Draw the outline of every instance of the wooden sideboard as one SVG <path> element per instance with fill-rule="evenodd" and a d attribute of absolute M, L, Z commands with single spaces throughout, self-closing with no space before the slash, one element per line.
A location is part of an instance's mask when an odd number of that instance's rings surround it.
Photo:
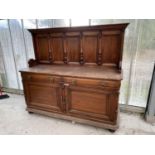
<path fill-rule="evenodd" d="M 121 67 L 123 46 L 125 28 L 129 25 L 127 24 L 119 24 L 95 26 L 81 27 L 56 28 L 44 29 L 28 30 L 32 33 L 35 55 L 35 59 L 29 59 L 29 68 L 21 70 L 22 79 L 23 83 L 25 98 L 27 106 L 27 111 L 46 115 L 54 117 L 73 121 L 114 130 L 118 129 L 118 105 L 119 93 L 122 77 L 122 71 Z"/>

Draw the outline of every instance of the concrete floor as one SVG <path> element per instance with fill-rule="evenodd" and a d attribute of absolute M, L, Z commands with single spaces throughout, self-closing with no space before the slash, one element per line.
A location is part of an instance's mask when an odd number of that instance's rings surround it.
<path fill-rule="evenodd" d="M 62 120 L 44 116 L 36 114 L 30 114 L 26 111 L 25 110 L 25 106 L 26 108 L 24 97 L 21 95 L 9 94 L 11 98 L 3 100 L 0 100 L 0 134 L 23 135 L 30 135 L 34 134 L 35 135 L 42 134 L 47 135 L 45 134 L 56 135 L 62 134 L 65 135 L 97 135 L 122 134 L 120 135 L 129 134 L 155 134 L 155 124 L 150 124 L 144 121 L 142 116 L 138 114 L 126 113 L 120 113 L 120 128 L 114 133 L 112 133 L 107 130 L 77 123 L 73 124 L 69 121 Z"/>

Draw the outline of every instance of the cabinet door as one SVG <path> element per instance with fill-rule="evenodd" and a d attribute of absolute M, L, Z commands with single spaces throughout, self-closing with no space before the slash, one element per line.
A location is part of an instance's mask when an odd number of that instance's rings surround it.
<path fill-rule="evenodd" d="M 90 120 L 94 120 L 102 122 L 116 123 L 117 115 L 118 99 L 118 95 L 117 91 L 116 93 L 109 91 L 97 89 L 82 87 L 75 86 L 71 86 L 67 88 L 68 96 L 67 112 L 69 115 L 73 115 L 78 117 L 85 118 Z"/>
<path fill-rule="evenodd" d="M 36 107 L 40 108 L 44 110 L 51 111 L 61 111 L 61 107 L 60 94 L 61 89 L 60 89 L 59 85 L 46 83 L 29 82 L 25 82 L 25 94 L 27 103 L 29 107 Z"/>

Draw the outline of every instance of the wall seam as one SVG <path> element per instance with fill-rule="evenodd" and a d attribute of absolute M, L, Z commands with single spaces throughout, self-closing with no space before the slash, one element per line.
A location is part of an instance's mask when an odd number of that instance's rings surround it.
<path fill-rule="evenodd" d="M 18 89 L 20 89 L 20 83 L 18 75 L 17 65 L 16 61 L 14 48 L 13 44 L 13 40 L 11 32 L 10 24 L 9 19 L 7 20 L 8 26 L 8 27 L 10 35 L 11 45 L 13 56 L 14 63 L 16 72 L 17 81 Z"/>
<path fill-rule="evenodd" d="M 23 19 L 21 19 L 22 31 L 23 38 L 25 51 L 25 54 L 27 62 L 28 62 L 28 50 L 27 50 L 25 37 L 24 28 Z M 26 63 L 26 64 L 28 68 L 28 63 Z"/>

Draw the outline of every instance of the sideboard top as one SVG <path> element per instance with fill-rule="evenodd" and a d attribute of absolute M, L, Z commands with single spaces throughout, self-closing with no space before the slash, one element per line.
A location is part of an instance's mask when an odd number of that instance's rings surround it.
<path fill-rule="evenodd" d="M 84 65 L 86 66 L 72 65 L 66 65 L 58 64 L 56 65 L 38 65 L 31 68 L 26 68 L 21 70 L 20 72 L 28 73 L 41 74 L 53 75 L 60 76 L 71 77 L 95 79 L 113 80 L 119 81 L 122 80 L 122 73 L 119 72 L 116 68 L 117 67 L 111 66 L 92 66 Z"/>

